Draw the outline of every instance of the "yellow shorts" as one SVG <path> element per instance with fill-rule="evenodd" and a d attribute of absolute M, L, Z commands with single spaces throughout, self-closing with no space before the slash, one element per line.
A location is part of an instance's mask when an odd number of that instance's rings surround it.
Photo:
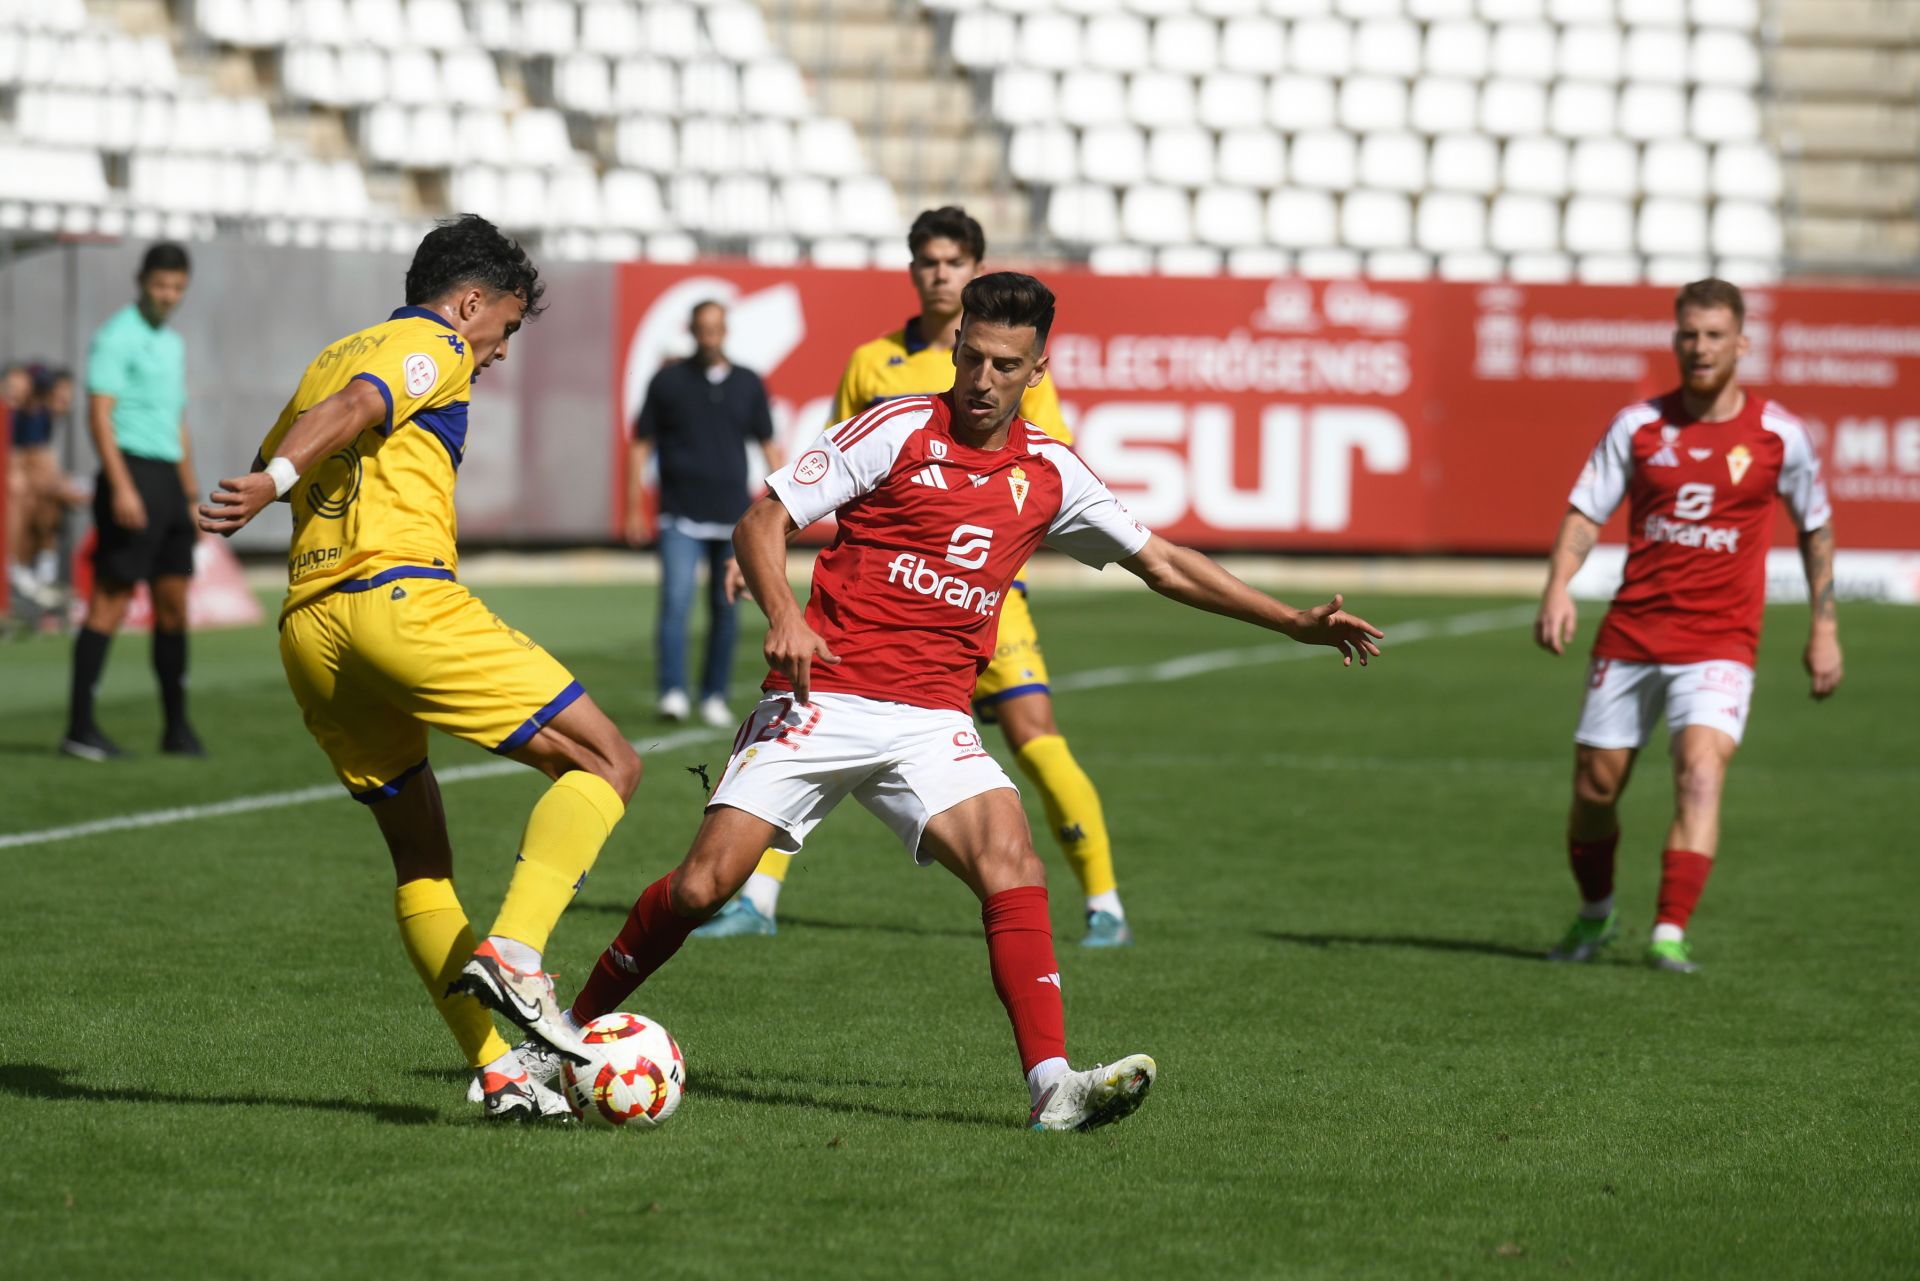
<path fill-rule="evenodd" d="M 354 798 L 369 803 L 397 794 L 405 780 L 425 767 L 429 726 L 503 755 L 514 751 L 585 691 L 568 670 L 539 645 L 503 622 L 465 588 L 450 580 L 407 576 L 403 567 L 364 579 L 374 587 L 326 594 L 286 615 L 280 631 L 280 651 L 289 682 L 309 730 Z"/>
<path fill-rule="evenodd" d="M 993 710 L 997 704 L 1020 695 L 1048 692 L 1048 673 L 1031 614 L 1024 585 L 1017 585 L 1009 590 L 1001 613 L 994 657 L 977 682 L 973 698 L 974 713 L 982 721 L 991 722 L 997 719 Z"/>

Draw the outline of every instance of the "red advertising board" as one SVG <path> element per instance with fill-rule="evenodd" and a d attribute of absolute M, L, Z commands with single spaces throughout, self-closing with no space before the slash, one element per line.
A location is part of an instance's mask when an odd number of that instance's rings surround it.
<path fill-rule="evenodd" d="M 1670 289 L 1104 277 L 1065 271 L 1049 276 L 1061 300 L 1050 357 L 1077 449 L 1151 529 L 1200 546 L 1235 549 L 1535 553 L 1545 550 L 1584 456 L 1619 407 L 1672 385 Z M 1845 546 L 1920 549 L 1920 292 L 1777 289 L 1750 292 L 1746 379 L 1808 422 L 1825 463 Z M 780 434 L 791 448 L 826 427 L 834 389 L 851 348 L 905 321 L 915 303 L 902 273 L 703 265 L 622 267 L 616 298 L 615 485 L 624 484 L 625 431 L 659 363 L 687 351 L 686 323 L 693 304 L 711 296 L 730 304 L 730 354 L 766 377 Z"/>

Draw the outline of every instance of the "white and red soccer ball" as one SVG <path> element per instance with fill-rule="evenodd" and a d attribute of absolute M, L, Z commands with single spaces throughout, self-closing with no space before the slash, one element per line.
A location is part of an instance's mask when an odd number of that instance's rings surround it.
<path fill-rule="evenodd" d="M 563 1094 L 575 1116 L 591 1126 L 650 1128 L 665 1124 L 680 1104 L 686 1081 L 686 1068 L 678 1045 L 662 1025 L 642 1015 L 618 1011 L 591 1020 L 581 1034 L 594 1061 L 584 1066 L 564 1062 L 562 1069 Z"/>

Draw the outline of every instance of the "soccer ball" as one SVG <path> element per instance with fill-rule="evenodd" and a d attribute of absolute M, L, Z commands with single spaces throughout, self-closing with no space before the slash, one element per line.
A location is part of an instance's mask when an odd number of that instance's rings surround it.
<path fill-rule="evenodd" d="M 594 1061 L 584 1066 L 563 1062 L 562 1079 L 566 1101 L 576 1117 L 592 1126 L 650 1128 L 662 1125 L 674 1114 L 682 1098 L 686 1077 L 685 1062 L 674 1039 L 663 1026 L 645 1016 L 617 1011 L 591 1020 L 581 1032 Z"/>

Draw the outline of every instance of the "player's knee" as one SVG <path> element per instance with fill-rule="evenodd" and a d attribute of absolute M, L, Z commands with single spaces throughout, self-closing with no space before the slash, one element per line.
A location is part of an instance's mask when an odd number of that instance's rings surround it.
<path fill-rule="evenodd" d="M 712 916 L 724 905 L 732 892 L 711 869 L 684 864 L 675 871 L 670 887 L 670 907 L 676 915 L 691 919 L 704 919 Z"/>
<path fill-rule="evenodd" d="M 1720 762 L 1712 758 L 1694 758 L 1677 761 L 1675 772 L 1675 792 L 1682 804 L 1695 807 L 1711 805 L 1717 802 L 1722 787 L 1724 772 Z"/>
<path fill-rule="evenodd" d="M 999 889 L 1027 886 L 1044 886 L 1046 881 L 1045 868 L 1030 840 L 1022 834 L 999 837 L 991 840 L 980 856 L 979 864 L 981 884 Z"/>
<path fill-rule="evenodd" d="M 1620 779 L 1604 771 L 1584 768 L 1576 772 L 1574 788 L 1575 799 L 1579 804 L 1591 808 L 1610 809 L 1617 804 L 1621 790 Z"/>
<path fill-rule="evenodd" d="M 595 772 L 619 794 L 623 803 L 630 802 L 639 785 L 643 772 L 643 763 L 634 748 L 623 739 L 617 739 L 605 749 L 603 761 Z"/>

